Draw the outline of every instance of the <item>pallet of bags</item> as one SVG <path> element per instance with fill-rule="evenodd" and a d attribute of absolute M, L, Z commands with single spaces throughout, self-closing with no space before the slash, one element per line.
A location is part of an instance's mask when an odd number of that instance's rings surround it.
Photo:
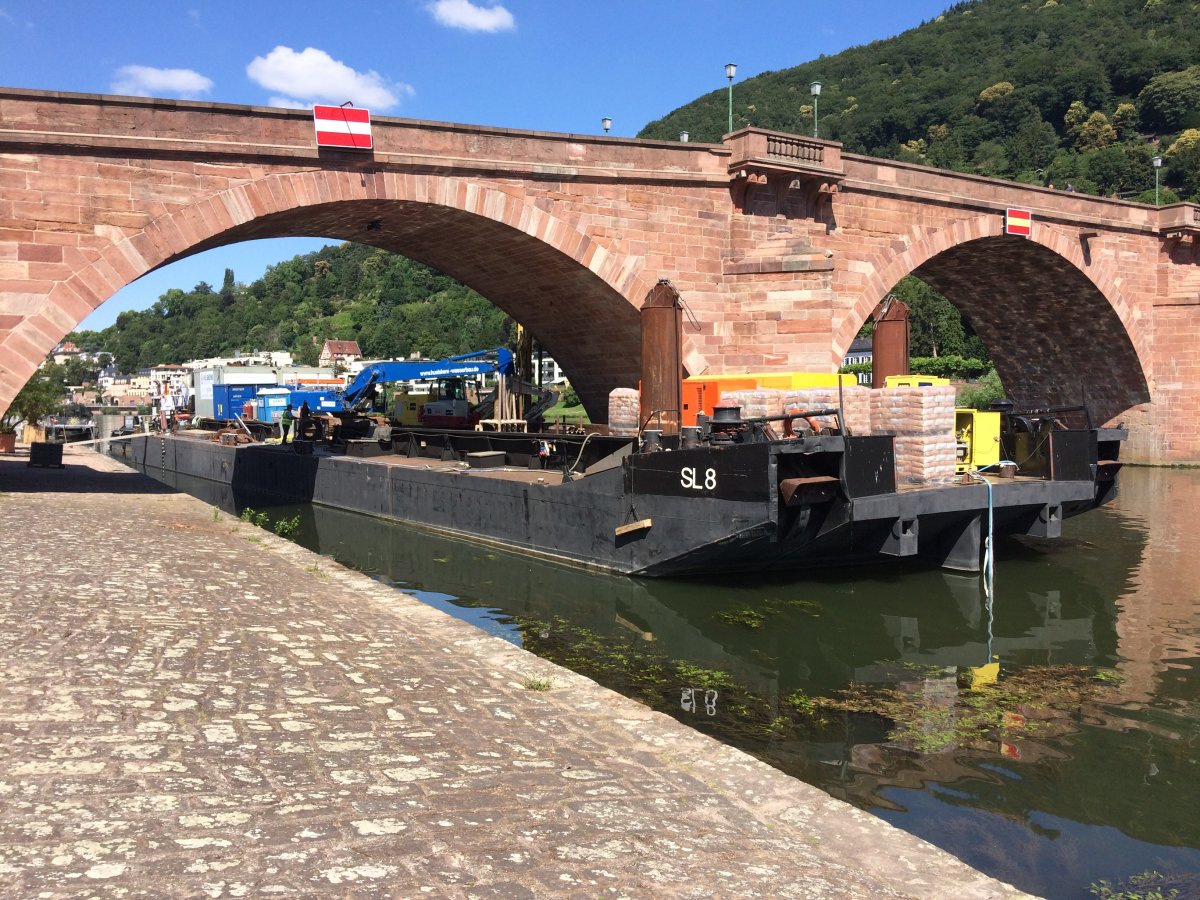
<path fill-rule="evenodd" d="M 956 443 L 954 436 L 924 435 L 903 435 L 894 437 L 896 481 L 898 485 L 918 485 L 947 483 L 955 479 Z"/>
<path fill-rule="evenodd" d="M 858 386 L 844 386 L 840 398 L 838 388 L 812 388 L 784 391 L 783 413 L 787 413 L 837 408 L 841 400 L 845 420 L 844 425 L 851 435 L 864 435 L 870 433 L 870 389 Z M 836 416 L 815 417 L 813 424 L 823 428 L 836 428 Z"/>
<path fill-rule="evenodd" d="M 870 404 L 871 429 L 874 434 L 895 434 L 896 475 L 898 484 L 929 484 L 953 479 L 956 459 L 956 445 L 954 433 L 955 413 L 955 389 L 951 386 L 899 387 L 871 391 Z"/>
<path fill-rule="evenodd" d="M 920 435 L 953 434 L 955 419 L 955 389 L 951 386 L 935 386 L 931 387 L 908 387 L 888 388 L 871 391 L 870 404 L 871 429 L 875 434 Z"/>
<path fill-rule="evenodd" d="M 640 392 L 634 388 L 616 388 L 610 392 L 608 408 L 608 426 L 611 434 L 621 436 L 632 436 L 638 434 L 640 410 Z"/>
<path fill-rule="evenodd" d="M 783 391 L 776 389 L 757 389 L 753 389 L 725 392 L 721 392 L 719 406 L 737 406 L 741 408 L 741 418 L 745 419 L 775 416 L 782 415 Z"/>

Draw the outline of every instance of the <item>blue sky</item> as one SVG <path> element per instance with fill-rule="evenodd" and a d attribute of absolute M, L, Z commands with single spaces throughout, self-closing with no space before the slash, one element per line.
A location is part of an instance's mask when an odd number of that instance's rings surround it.
<path fill-rule="evenodd" d="M 612 135 L 633 136 L 646 124 L 709 91 L 726 87 L 724 63 L 738 63 L 736 82 L 905 31 L 943 12 L 950 0 L 843 0 L 839 4 L 778 0 L 499 0 L 362 0 L 352 3 L 136 0 L 101 3 L 90 0 L 0 0 L 0 84 L 8 87 L 179 98 L 252 105 L 303 106 L 348 100 L 379 115 L 583 134 L 601 133 L 601 117 L 612 117 Z M 145 309 L 170 287 L 189 289 L 202 279 L 218 286 L 228 266 L 242 283 L 253 281 L 272 263 L 323 246 L 323 240 L 259 241 L 208 251 L 141 278 L 100 307 L 80 328 L 105 328 L 124 309 Z"/>

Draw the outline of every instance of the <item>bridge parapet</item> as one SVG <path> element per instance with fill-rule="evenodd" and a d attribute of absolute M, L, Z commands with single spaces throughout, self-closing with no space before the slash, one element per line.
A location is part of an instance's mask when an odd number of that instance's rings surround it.
<path fill-rule="evenodd" d="M 1200 241 L 1200 205 L 1189 203 L 1178 203 L 1163 207 L 1159 211 L 1159 231 L 1164 237 L 1177 239 L 1189 236 L 1195 241 Z"/>
<path fill-rule="evenodd" d="M 744 211 L 746 190 L 751 185 L 772 185 L 790 190 L 799 190 L 809 198 L 810 209 L 815 213 L 836 190 L 838 185 L 845 177 L 842 163 L 840 143 L 761 129 L 745 128 L 733 133 L 725 141 L 731 152 L 728 170 L 734 185 L 733 195 L 736 205 Z"/>
<path fill-rule="evenodd" d="M 841 143 L 754 128 L 745 128 L 733 133 L 725 140 L 731 151 L 729 166 L 731 174 L 750 168 L 772 174 L 813 175 L 828 181 L 839 181 L 845 174 L 842 168 Z"/>

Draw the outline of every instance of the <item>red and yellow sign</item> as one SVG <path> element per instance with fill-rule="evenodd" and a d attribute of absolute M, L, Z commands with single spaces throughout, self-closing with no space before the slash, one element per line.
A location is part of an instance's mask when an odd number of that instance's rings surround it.
<path fill-rule="evenodd" d="M 1032 219 L 1031 211 L 1009 208 L 1006 211 L 1005 233 L 1008 234 L 1028 237 L 1031 233 Z"/>

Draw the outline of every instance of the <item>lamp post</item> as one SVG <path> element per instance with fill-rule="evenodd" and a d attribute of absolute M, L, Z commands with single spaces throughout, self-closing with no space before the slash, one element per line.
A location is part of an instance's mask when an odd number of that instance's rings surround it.
<path fill-rule="evenodd" d="M 610 129 L 612 125 L 612 118 L 606 116 L 602 118 L 601 122 L 603 129 L 606 134 L 609 133 Z"/>
<path fill-rule="evenodd" d="M 728 82 L 728 126 L 727 133 L 733 132 L 733 109 L 732 86 L 733 80 L 736 74 L 737 64 L 729 63 L 724 66 Z"/>
<path fill-rule="evenodd" d="M 1156 207 L 1160 205 L 1160 172 L 1163 162 L 1163 158 L 1157 155 L 1152 158 L 1152 164 L 1154 168 L 1155 178 L 1155 203 Z"/>
<path fill-rule="evenodd" d="M 822 87 L 822 82 L 815 81 L 810 84 L 810 93 L 813 99 L 813 136 L 818 138 L 818 101 Z"/>

